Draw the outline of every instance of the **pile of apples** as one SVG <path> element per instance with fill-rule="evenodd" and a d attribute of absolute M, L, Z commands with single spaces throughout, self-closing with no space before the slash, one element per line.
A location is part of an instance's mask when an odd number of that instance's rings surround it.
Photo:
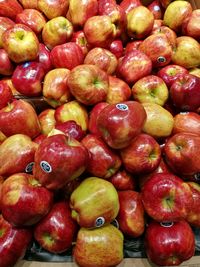
<path fill-rule="evenodd" d="M 124 237 L 134 238 L 143 237 L 146 255 L 150 261 L 160 266 L 178 265 L 195 254 L 195 239 L 193 227 L 200 227 L 200 69 L 200 9 L 194 10 L 189 1 L 153 0 L 118 0 L 1 0 L 0 5 L 0 212 L 0 267 L 12 267 L 23 257 L 28 248 L 34 240 L 45 250 L 54 254 L 60 254 L 72 248 L 74 261 L 81 267 L 102 267 L 117 266 L 123 259 L 123 249 Z"/>

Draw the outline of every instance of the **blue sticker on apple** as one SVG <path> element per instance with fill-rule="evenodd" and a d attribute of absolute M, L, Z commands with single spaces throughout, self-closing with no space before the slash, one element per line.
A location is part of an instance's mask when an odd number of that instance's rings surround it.
<path fill-rule="evenodd" d="M 162 56 L 159 56 L 157 59 L 158 62 L 161 63 L 165 63 L 166 62 L 166 58 Z"/>
<path fill-rule="evenodd" d="M 50 164 L 46 161 L 41 161 L 40 164 L 41 169 L 45 172 L 47 173 L 51 173 L 52 172 L 52 168 Z"/>
<path fill-rule="evenodd" d="M 28 173 L 32 173 L 34 164 L 36 164 L 34 162 L 30 162 L 29 165 L 28 163 L 25 169 L 25 172 Z"/>
<path fill-rule="evenodd" d="M 128 106 L 126 104 L 120 103 L 118 104 L 116 104 L 116 108 L 120 110 L 124 111 L 128 110 Z"/>
<path fill-rule="evenodd" d="M 99 227 L 103 226 L 105 222 L 105 218 L 103 217 L 98 217 L 95 222 L 95 226 L 98 227 Z"/>
<path fill-rule="evenodd" d="M 161 222 L 160 225 L 164 227 L 169 227 L 173 226 L 174 223 L 172 222 Z"/>

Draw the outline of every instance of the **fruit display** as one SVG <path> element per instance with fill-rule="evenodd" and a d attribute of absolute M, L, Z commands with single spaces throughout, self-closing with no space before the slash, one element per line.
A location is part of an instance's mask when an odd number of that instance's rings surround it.
<path fill-rule="evenodd" d="M 196 231 L 200 229 L 200 84 L 200 6 L 185 0 L 1 0 L 0 4 L 0 212 L 0 267 L 13 267 L 22 259 L 33 259 L 36 252 L 38 260 L 59 259 L 67 255 L 79 267 L 106 267 L 117 266 L 127 257 L 126 248 L 135 249 L 133 243 L 142 242 L 142 255 L 147 258 L 150 264 L 161 266 L 176 266 L 193 257 L 196 252 Z M 42 252 L 48 254 L 47 258 L 39 256 Z"/>

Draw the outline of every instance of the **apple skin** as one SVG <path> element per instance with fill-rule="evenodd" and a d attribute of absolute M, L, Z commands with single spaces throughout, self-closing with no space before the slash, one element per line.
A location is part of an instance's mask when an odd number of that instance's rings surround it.
<path fill-rule="evenodd" d="M 50 50 L 42 43 L 40 43 L 39 46 L 39 51 L 38 58 L 35 60 L 37 61 L 41 64 L 46 74 L 48 72 L 53 68 L 50 57 Z"/>
<path fill-rule="evenodd" d="M 4 182 L 2 186 L 2 191 L 1 204 L 2 214 L 5 219 L 13 225 L 20 227 L 33 225 L 40 221 L 42 217 L 46 215 L 50 209 L 53 203 L 53 193 L 41 185 L 36 178 L 29 174 L 25 173 L 17 173 L 8 177 Z"/>
<path fill-rule="evenodd" d="M 183 35 L 186 35 L 192 37 L 197 40 L 200 40 L 200 30 L 198 25 L 200 24 L 200 11 L 198 8 L 197 10 L 193 10 L 190 16 L 186 17 L 183 22 L 182 27 L 182 31 Z"/>
<path fill-rule="evenodd" d="M 0 48 L 4 47 L 3 46 L 2 38 L 2 34 L 8 29 L 14 26 L 15 24 L 15 22 L 7 17 L 0 17 Z"/>
<path fill-rule="evenodd" d="M 17 23 L 23 24 L 27 26 L 33 30 L 36 34 L 36 35 L 40 34 L 43 28 L 46 23 L 46 19 L 42 13 L 35 9 L 24 9 L 22 12 L 17 14 L 15 21 Z"/>
<path fill-rule="evenodd" d="M 119 39 L 117 39 L 112 42 L 111 43 L 109 49 L 111 52 L 112 53 L 116 56 L 117 59 L 121 57 L 122 55 L 123 57 L 124 50 L 122 41 Z"/>
<path fill-rule="evenodd" d="M 200 78 L 200 68 L 195 67 L 195 68 L 190 69 L 189 72 L 191 74 L 196 76 Z"/>
<path fill-rule="evenodd" d="M 88 51 L 91 49 L 91 45 L 88 42 L 83 31 L 84 30 L 80 30 L 78 31 L 74 31 L 72 35 L 71 41 L 77 43 L 75 44 L 79 45 L 82 51 L 84 56 L 87 55 Z"/>
<path fill-rule="evenodd" d="M 15 99 L 5 107 L 4 108 L 0 110 L 0 131 L 1 131 L 7 136 L 11 136 L 11 135 L 19 133 L 27 135 L 33 138 L 40 134 L 40 127 L 36 112 L 32 105 L 27 102 L 23 100 L 17 100 Z"/>
<path fill-rule="evenodd" d="M 163 80 L 166 84 L 169 89 L 170 87 L 175 80 L 179 77 L 186 76 L 184 75 L 188 74 L 188 70 L 182 66 L 171 64 L 168 65 L 163 67 L 157 72 L 157 76 L 158 76 L 163 79 Z"/>
<path fill-rule="evenodd" d="M 170 223 L 165 226 L 155 221 L 150 222 L 146 229 L 145 238 L 144 243 L 145 241 L 145 247 L 149 260 L 155 264 L 161 266 L 179 266 L 182 262 L 187 260 L 194 256 L 195 250 L 195 237 L 193 232 L 190 226 L 186 221 L 183 220 L 178 222 L 172 222 L 170 227 Z"/>
<path fill-rule="evenodd" d="M 127 13 L 127 31 L 129 36 L 135 39 L 143 39 L 151 33 L 153 26 L 154 21 L 154 17 L 152 13 L 147 7 L 143 6 L 140 6 L 136 7 Z"/>
<path fill-rule="evenodd" d="M 174 116 L 174 121 L 173 134 L 184 132 L 192 133 L 195 134 L 200 135 L 200 115 L 194 112 L 187 112 L 185 113 L 180 113 Z"/>
<path fill-rule="evenodd" d="M 116 104 L 111 104 L 106 107 L 102 110 L 97 118 L 97 126 L 100 132 L 101 132 L 101 136 L 106 143 L 112 148 L 119 149 L 127 147 L 130 144 L 134 137 L 140 133 L 145 122 L 146 118 L 146 113 L 142 105 L 135 101 L 126 101 Z"/>
<path fill-rule="evenodd" d="M 0 49 L 0 75 L 8 76 L 12 75 L 12 74 L 14 70 L 14 65 L 10 59 L 7 52 L 6 53 L 5 49 Z"/>
<path fill-rule="evenodd" d="M 117 266 L 123 259 L 123 243 L 124 239 L 123 235 L 120 230 L 119 230 L 114 226 L 108 223 L 108 225 L 95 229 L 89 230 L 91 229 L 81 228 L 78 233 L 75 247 L 73 253 L 74 259 L 76 263 L 80 266 L 85 267 L 91 267 L 95 266 L 96 267 Z"/>
<path fill-rule="evenodd" d="M 140 193 L 130 190 L 126 190 L 128 191 L 122 191 L 118 192 L 120 207 L 119 212 L 117 218 L 116 218 L 119 224 L 119 228 L 122 232 L 125 235 L 136 238 L 142 235 L 144 231 L 145 227 L 144 213 L 144 209 Z"/>
<path fill-rule="evenodd" d="M 17 14 L 22 12 L 23 10 L 23 8 L 17 0 L 4 0 L 0 2 L 0 16 L 5 17 L 6 17 L 10 18 L 14 20 Z"/>
<path fill-rule="evenodd" d="M 142 188 L 141 192 L 142 200 L 145 210 L 150 217 L 159 222 L 172 222 L 179 221 L 186 218 L 187 215 L 192 206 L 192 193 L 188 184 L 185 183 L 182 179 L 177 176 L 173 174 L 165 173 L 156 173 L 147 181 L 145 183 Z"/>
<path fill-rule="evenodd" d="M 22 5 L 24 9 L 37 9 L 37 4 L 38 0 L 19 0 L 20 4 Z"/>
<path fill-rule="evenodd" d="M 80 184 L 72 193 L 70 199 L 70 206 L 72 210 L 72 219 L 76 220 L 81 227 L 90 228 L 100 227 L 104 225 L 113 221 L 116 217 L 119 211 L 119 201 L 117 192 L 114 186 L 107 180 L 96 177 L 88 177 L 83 180 Z M 87 205 L 84 204 L 87 202 Z"/>
<path fill-rule="evenodd" d="M 120 169 L 120 170 L 115 173 L 115 174 L 110 177 L 109 181 L 113 184 L 117 191 L 134 190 L 136 189 L 136 181 L 133 176 L 133 175 L 129 173 L 124 169 Z"/>
<path fill-rule="evenodd" d="M 21 64 L 17 65 L 12 75 L 12 82 L 14 86 L 17 90 L 19 92 L 23 95 L 30 97 L 39 96 L 42 94 L 42 82 L 45 75 L 45 72 L 42 66 L 39 62 L 37 62 L 31 61 L 33 62 L 28 62 Z"/>
<path fill-rule="evenodd" d="M 48 20 L 49 20 L 56 17 L 61 16 L 66 16 L 67 10 L 68 10 L 69 2 L 64 0 L 57 0 L 53 1 L 49 0 L 38 0 L 37 3 L 37 9 L 44 13 Z"/>
<path fill-rule="evenodd" d="M 126 14 L 130 11 L 136 7 L 141 6 L 142 4 L 140 0 L 122 0 L 120 3 L 120 7 L 123 9 Z"/>
<path fill-rule="evenodd" d="M 150 35 L 140 44 L 139 49 L 141 51 L 147 55 L 152 61 L 153 67 L 160 67 L 165 66 L 169 64 L 172 58 L 172 47 L 168 39 L 164 33 L 157 33 L 159 34 L 154 34 Z"/>
<path fill-rule="evenodd" d="M 84 55 L 80 46 L 73 42 L 69 42 L 67 43 L 55 46 L 51 51 L 50 53 L 50 57 L 52 64 L 54 67 L 55 68 L 66 68 L 70 70 L 79 65 L 83 63 L 84 59 Z"/>
<path fill-rule="evenodd" d="M 21 134 L 17 134 L 9 137 L 0 145 L 0 161 L 1 159 L 0 166 L 0 175 L 7 177 L 15 173 L 21 172 L 25 172 L 28 164 L 32 162 L 34 162 L 34 157 L 37 146 L 28 136 Z"/>
<path fill-rule="evenodd" d="M 142 40 L 133 40 L 135 41 L 128 42 L 126 45 L 125 49 L 125 53 L 126 53 L 130 52 L 134 49 L 138 50 L 139 46 L 142 42 Z"/>
<path fill-rule="evenodd" d="M 34 237 L 41 246 L 43 248 L 48 251 L 52 253 L 62 253 L 70 248 L 77 232 L 77 226 L 76 222 L 72 219 L 69 204 L 67 201 L 59 201 L 55 203 L 54 202 L 53 206 L 47 215 L 40 220 L 36 225 L 34 229 Z"/>
<path fill-rule="evenodd" d="M 81 143 L 88 149 L 89 155 L 87 170 L 89 174 L 100 178 L 109 179 L 112 175 L 118 171 L 121 165 L 121 160 L 117 153 L 113 151 L 98 137 L 92 134 L 88 134 L 82 139 Z M 101 164 L 98 163 L 101 162 Z"/>
<path fill-rule="evenodd" d="M 164 150 L 165 159 L 170 168 L 176 173 L 180 175 L 182 175 L 188 177 L 188 179 L 197 178 L 198 180 L 198 175 L 200 171 L 200 161 L 199 154 L 200 136 L 192 133 L 182 132 L 174 135 L 168 139 L 165 145 Z"/>
<path fill-rule="evenodd" d="M 140 174 L 149 173 L 155 170 L 158 166 L 160 162 L 161 158 L 161 150 L 159 145 L 155 139 L 151 136 L 143 133 L 136 136 L 128 147 L 121 149 L 120 154 L 122 159 L 123 165 L 128 172 L 135 174 Z"/>
<path fill-rule="evenodd" d="M 176 44 L 176 40 L 177 36 L 176 32 L 169 28 L 169 27 L 163 25 L 159 27 L 156 27 L 158 28 L 152 30 L 151 34 L 155 34 L 155 33 L 159 34 L 160 33 L 164 33 L 166 36 L 168 40 L 172 47 L 173 48 L 175 48 Z"/>
<path fill-rule="evenodd" d="M 132 90 L 132 94 L 134 99 L 141 103 L 148 102 L 150 102 L 158 104 L 162 106 L 164 105 L 167 100 L 169 95 L 169 91 L 166 84 L 165 83 L 162 79 L 155 75 L 148 75 L 140 79 L 133 85 Z"/>
<path fill-rule="evenodd" d="M 137 50 L 132 50 L 134 51 L 127 52 L 123 57 L 119 58 L 118 65 L 116 72 L 117 73 L 117 77 L 122 79 L 130 85 L 134 83 L 141 78 L 145 76 L 150 74 L 152 70 L 152 63 L 149 57 L 142 52 Z"/>
<path fill-rule="evenodd" d="M 108 79 L 108 75 L 105 71 L 101 70 L 98 66 L 89 64 L 82 64 L 72 69 L 68 76 L 67 83 L 71 93 L 80 103 L 87 105 L 93 105 L 99 102 L 105 101 L 106 99 L 109 84 Z"/>
<path fill-rule="evenodd" d="M 1 246 L 0 255 L 0 263 L 1 267 L 11 267 L 13 266 L 24 257 L 26 251 L 32 240 L 32 232 L 30 229 L 26 228 L 18 228 L 14 227 L 8 222 L 4 219 L 2 215 L 0 215 L 0 229 L 2 233 L 0 240 L 0 248 Z"/>
<path fill-rule="evenodd" d="M 55 109 L 49 108 L 44 110 L 38 115 L 38 119 L 41 127 L 41 133 L 47 136 L 55 126 L 56 125 L 56 121 L 54 116 L 55 112 Z"/>
<path fill-rule="evenodd" d="M 200 78 L 189 73 L 177 78 L 172 84 L 170 88 L 170 96 L 174 105 L 181 110 L 192 111 L 194 111 L 200 107 L 200 89 L 199 91 L 200 83 Z"/>
<path fill-rule="evenodd" d="M 58 134 L 48 137 L 41 143 L 36 151 L 35 156 L 35 163 L 33 171 L 34 176 L 37 178 L 42 185 L 51 190 L 56 190 L 60 188 L 65 185 L 69 181 L 74 179 L 81 175 L 85 170 L 87 165 L 88 157 L 88 152 L 86 148 L 79 142 L 71 137 L 67 137 L 64 133 L 62 134 Z"/>
<path fill-rule="evenodd" d="M 7 52 L 10 59 L 16 63 L 18 63 L 26 61 L 32 61 L 36 59 L 38 55 L 39 49 L 39 41 L 36 35 L 28 26 L 21 24 L 15 24 L 14 26 L 4 32 L 2 36 L 3 46 L 3 47 L 6 51 Z"/>
<path fill-rule="evenodd" d="M 78 141 L 81 141 L 84 137 L 86 135 L 85 131 L 82 130 L 81 126 L 76 123 L 75 121 L 71 120 L 68 121 L 60 123 L 56 123 L 55 128 L 56 129 L 61 131 L 64 132 L 65 135 L 69 135 L 70 136 Z"/>
<path fill-rule="evenodd" d="M 160 0 L 153 0 L 147 7 L 152 13 L 154 17 L 154 19 L 162 19 L 163 17 L 163 9 L 160 2 L 158 1 Z"/>
<path fill-rule="evenodd" d="M 71 22 L 69 20 L 62 16 L 60 16 L 47 21 L 43 28 L 42 33 L 42 39 L 44 44 L 50 49 L 51 49 L 57 45 L 60 45 L 66 43 L 71 39 L 73 32 L 73 26 Z"/>
<path fill-rule="evenodd" d="M 45 138 L 47 138 L 47 136 L 43 134 L 38 135 L 35 139 L 34 137 L 33 141 L 34 142 L 39 145 L 42 143 Z"/>
<path fill-rule="evenodd" d="M 11 90 L 9 86 L 2 80 L 0 82 L 0 109 L 1 109 L 7 106 L 7 104 L 13 100 L 13 95 Z"/>

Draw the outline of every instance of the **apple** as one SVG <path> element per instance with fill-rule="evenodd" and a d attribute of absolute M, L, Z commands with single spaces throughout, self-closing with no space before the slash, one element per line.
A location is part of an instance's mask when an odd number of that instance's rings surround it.
<path fill-rule="evenodd" d="M 200 30 L 198 25 L 200 24 L 200 9 L 197 9 L 192 11 L 191 15 L 185 18 L 182 25 L 182 31 L 183 35 L 186 35 L 192 37 L 197 40 L 200 40 Z"/>
<path fill-rule="evenodd" d="M 81 182 L 81 178 L 79 177 L 69 182 L 61 188 L 60 192 L 58 193 L 61 193 L 64 199 L 65 200 L 69 201 L 71 195 L 74 190 L 79 186 Z M 71 212 L 70 213 L 71 215 Z"/>
<path fill-rule="evenodd" d="M 144 213 L 144 209 L 140 193 L 130 190 L 126 190 L 128 191 L 122 191 L 118 192 L 120 207 L 119 212 L 117 218 L 117 220 L 119 224 L 119 228 L 122 232 L 125 235 L 136 238 L 140 236 L 144 233 L 145 227 Z"/>
<path fill-rule="evenodd" d="M 111 104 L 106 107 L 102 110 L 97 118 L 97 126 L 100 132 L 103 139 L 111 148 L 120 149 L 129 146 L 135 136 L 137 136 L 141 131 L 146 119 L 146 113 L 142 105 L 135 101 L 127 101 L 116 104 Z"/>
<path fill-rule="evenodd" d="M 141 51 L 147 55 L 152 61 L 153 67 L 160 67 L 165 66 L 169 64 L 172 58 L 172 47 L 167 37 L 164 33 L 160 33 L 156 34 L 152 34 L 150 35 L 140 44 L 139 49 Z"/>
<path fill-rule="evenodd" d="M 193 68 L 189 70 L 189 73 L 194 75 L 200 78 L 200 68 Z"/>
<path fill-rule="evenodd" d="M 84 60 L 84 64 L 90 64 L 95 65 L 97 66 L 108 74 L 110 75 L 114 73 L 117 67 L 118 62 L 116 56 L 113 54 L 108 50 L 103 48 L 95 47 L 88 52 Z"/>
<path fill-rule="evenodd" d="M 188 184 L 185 183 L 182 179 L 175 175 L 170 173 L 156 173 L 147 181 L 145 183 L 142 188 L 141 192 L 142 200 L 145 210 L 150 217 L 157 221 L 162 222 L 181 221 L 179 220 L 185 219 L 188 213 L 192 206 L 192 193 Z"/>
<path fill-rule="evenodd" d="M 63 122 L 71 120 L 74 120 L 77 124 L 81 126 L 82 130 L 85 131 L 88 129 L 88 114 L 86 109 L 85 106 L 84 106 L 77 101 L 75 100 L 73 100 L 61 105 L 62 106 L 57 107 L 55 111 L 55 116 L 56 122 Z"/>
<path fill-rule="evenodd" d="M 199 135 L 200 135 L 200 115 L 194 112 L 187 112 L 183 113 L 180 113 L 175 116 L 174 117 L 174 121 L 173 134 L 184 132 L 193 133 Z"/>
<path fill-rule="evenodd" d="M 12 92 L 10 88 L 4 81 L 5 80 L 1 80 L 0 83 L 0 109 L 1 109 L 7 106 L 8 103 L 12 101 L 13 97 L 13 96 Z"/>
<path fill-rule="evenodd" d="M 29 246 L 32 240 L 32 233 L 31 229 L 25 228 L 18 228 L 14 227 L 8 222 L 4 219 L 2 215 L 0 215 L 0 232 L 1 230 L 0 245 L 1 248 L 0 253 L 0 265 L 3 267 L 14 266 L 18 262 L 24 258 L 25 254 L 25 253 Z"/>
<path fill-rule="evenodd" d="M 39 50 L 39 42 L 37 37 L 33 31 L 27 26 L 22 24 L 15 24 L 14 26 L 4 32 L 2 36 L 3 46 L 3 47 L 6 51 L 7 52 L 10 59 L 16 63 L 20 63 L 21 62 L 34 60 L 37 58 Z"/>
<path fill-rule="evenodd" d="M 177 78 L 172 84 L 170 88 L 170 96 L 174 105 L 181 110 L 191 111 L 195 111 L 199 106 L 200 108 L 200 89 L 199 91 L 200 83 L 200 78 L 191 74 L 184 74 L 186 75 Z"/>
<path fill-rule="evenodd" d="M 123 243 L 124 239 L 123 235 L 120 230 L 119 230 L 114 226 L 109 224 L 100 228 L 92 229 L 81 228 L 78 232 L 76 243 L 73 254 L 74 259 L 78 266 L 86 267 L 90 267 L 94 266 L 96 267 L 111 266 L 117 266 L 123 259 Z"/>
<path fill-rule="evenodd" d="M 50 49 L 51 49 L 56 46 L 59 45 L 66 43 L 71 39 L 73 32 L 73 26 L 71 22 L 69 20 L 62 16 L 58 16 L 58 17 L 53 18 L 45 23 L 45 24 L 42 30 L 42 40 L 45 45 Z"/>
<path fill-rule="evenodd" d="M 143 106 L 145 110 L 147 117 L 142 130 L 143 130 L 144 133 L 148 134 L 157 139 L 167 137 L 171 135 L 173 129 L 174 121 L 173 115 L 166 109 L 163 107 L 155 103 L 142 103 Z"/>
<path fill-rule="evenodd" d="M 200 64 L 200 45 L 198 42 L 198 41 L 191 37 L 187 36 L 181 36 L 176 39 L 176 49 L 175 49 L 173 54 L 172 55 L 172 62 L 177 65 L 179 65 L 188 69 L 198 67 Z"/>
<path fill-rule="evenodd" d="M 159 0 L 153 0 L 147 7 L 152 13 L 154 17 L 154 19 L 162 19 L 163 17 L 163 10 L 161 4 Z"/>
<path fill-rule="evenodd" d="M 79 45 L 78 45 L 74 42 L 68 42 L 63 44 L 55 46 L 51 51 L 50 53 L 50 57 L 52 64 L 54 67 L 55 68 L 66 68 L 70 70 L 79 65 L 83 63 L 84 59 L 84 55 Z"/>
<path fill-rule="evenodd" d="M 121 160 L 117 153 L 113 151 L 98 137 L 92 134 L 88 134 L 82 139 L 81 143 L 86 147 L 88 151 L 90 156 L 89 155 L 88 163 L 86 171 L 91 175 L 101 178 L 108 179 L 115 173 L 118 171 L 121 165 Z M 101 162 L 101 164 L 98 163 Z"/>
<path fill-rule="evenodd" d="M 128 84 L 121 79 L 118 78 L 113 76 L 109 75 L 109 84 L 107 96 L 106 98 L 106 102 L 110 104 L 116 104 L 120 102 L 128 101 L 130 99 L 131 95 L 131 89 Z"/>
<path fill-rule="evenodd" d="M 133 175 L 129 173 L 124 169 L 118 170 L 115 174 L 110 177 L 109 181 L 113 184 L 117 191 L 131 190 L 135 190 L 136 188 L 136 179 L 134 179 Z"/>
<path fill-rule="evenodd" d="M 183 220 L 178 222 L 159 223 L 155 221 L 151 221 L 148 225 L 146 229 L 145 237 L 144 241 L 145 243 L 145 247 L 148 259 L 155 264 L 161 266 L 176 266 L 180 265 L 184 261 L 190 259 L 195 253 L 195 237 L 193 232 L 190 226 L 186 221 Z"/>
<path fill-rule="evenodd" d="M 93 105 L 99 102 L 101 102 L 105 100 L 107 95 L 109 83 L 108 85 L 108 76 L 106 72 L 102 70 L 101 69 L 101 68 L 95 65 L 87 64 L 82 64 L 72 69 L 68 76 L 67 83 L 71 93 L 75 98 L 77 100 L 81 103 L 87 105 Z"/>
<path fill-rule="evenodd" d="M 4 108 L 0 110 L 0 131 L 1 131 L 7 136 L 11 136 L 11 135 L 19 133 L 27 135 L 33 138 L 40 134 L 40 127 L 36 112 L 34 108 L 33 108 L 31 104 L 23 100 L 17 100 L 15 99 L 5 107 Z"/>
<path fill-rule="evenodd" d="M 170 87 L 175 80 L 179 77 L 182 77 L 188 74 L 188 70 L 182 66 L 171 64 L 168 65 L 163 67 L 157 72 L 157 76 L 159 76 L 166 84 L 169 89 Z"/>
<path fill-rule="evenodd" d="M 56 121 L 54 116 L 55 112 L 55 109 L 49 108 L 44 110 L 38 115 L 38 119 L 41 127 L 41 133 L 47 136 L 55 126 L 56 125 Z"/>
<path fill-rule="evenodd" d="M 25 10 L 26 9 L 37 9 L 37 4 L 38 0 L 19 0 L 19 1 Z"/>
<path fill-rule="evenodd" d="M 55 190 L 59 189 L 63 186 L 68 182 L 80 176 L 85 170 L 87 165 L 88 159 L 88 152 L 86 148 L 79 142 L 73 138 L 65 135 L 64 134 L 58 134 L 47 137 L 39 146 L 35 154 L 35 163 L 33 171 L 33 174 L 38 180 L 42 185 L 51 190 Z"/>
<path fill-rule="evenodd" d="M 56 123 L 55 128 L 56 129 L 62 131 L 65 135 L 69 135 L 70 136 L 78 141 L 81 141 L 85 135 L 86 134 L 85 131 L 82 130 L 81 126 L 76 123 L 75 121 L 71 120 L 68 121 L 59 123 Z"/>
<path fill-rule="evenodd" d="M 109 46 L 116 36 L 116 27 L 112 22 L 111 18 L 107 15 L 98 15 L 88 18 L 84 25 L 83 30 L 87 40 L 89 44 L 93 46 L 105 48 Z"/>
<path fill-rule="evenodd" d="M 35 60 L 37 61 L 41 64 L 46 74 L 48 72 L 52 69 L 52 64 L 50 58 L 50 50 L 42 43 L 40 43 L 39 46 L 39 51 L 38 58 Z"/>
<path fill-rule="evenodd" d="M 138 50 L 139 46 L 142 42 L 144 40 L 133 40 L 135 41 L 128 42 L 126 45 L 125 49 L 125 53 L 127 53 L 133 50 L 134 49 Z"/>
<path fill-rule="evenodd" d="M 180 32 L 181 30 L 182 25 L 185 18 L 191 15 L 192 11 L 192 7 L 190 3 L 187 1 L 175 1 L 171 3 L 170 3 L 165 10 L 163 18 L 164 24 L 176 32 Z"/>
<path fill-rule="evenodd" d="M 200 136 L 193 133 L 183 132 L 175 134 L 173 136 L 168 139 L 165 145 L 164 150 L 165 159 L 170 168 L 176 173 L 180 175 L 186 176 L 189 179 L 194 179 L 198 178 L 198 175 L 200 171 L 200 166 L 199 151 L 198 153 L 199 148 Z"/>
<path fill-rule="evenodd" d="M 44 141 L 45 138 L 46 140 L 47 136 L 43 134 L 41 134 L 39 135 L 35 138 L 33 139 L 33 143 L 34 142 L 39 145 Z M 31 171 L 32 173 L 32 169 L 31 167 Z M 32 167 L 34 165 L 33 163 Z"/>
<path fill-rule="evenodd" d="M 77 231 L 77 225 L 75 221 L 71 217 L 71 212 L 68 201 L 59 201 L 55 203 L 54 202 L 53 206 L 47 215 L 40 220 L 36 225 L 34 229 L 34 238 L 40 245 L 43 248 L 47 251 L 53 253 L 61 253 L 67 250 L 71 247 Z"/>
<path fill-rule="evenodd" d="M 163 80 L 157 76 L 155 75 L 148 75 L 140 79 L 133 85 L 132 90 L 132 94 L 134 99 L 141 103 L 147 102 L 150 103 L 154 103 L 163 106 L 167 100 L 169 95 L 169 92 L 167 86 Z"/>
<path fill-rule="evenodd" d="M 84 56 L 87 55 L 88 51 L 91 49 L 91 45 L 88 42 L 83 31 L 84 30 L 80 30 L 78 31 L 74 31 L 72 35 L 71 41 L 77 43 L 75 44 L 79 45 L 82 51 Z"/>
<path fill-rule="evenodd" d="M 19 2 L 16 0 L 2 0 L 0 3 L 0 16 L 7 17 L 12 19 L 16 19 L 15 18 L 18 13 L 21 13 L 23 9 Z"/>
<path fill-rule="evenodd" d="M 147 134 L 138 134 L 133 140 L 129 146 L 122 149 L 121 149 L 120 153 L 123 164 L 123 165 L 128 172 L 135 174 L 140 174 L 149 173 L 155 170 L 158 166 L 160 162 L 161 158 L 161 150 L 159 145 L 155 139 L 151 136 Z"/>
<path fill-rule="evenodd" d="M 10 59 L 7 52 L 3 49 L 0 48 L 0 75 L 8 76 L 12 75 L 13 71 L 14 71 L 14 65 Z"/>
<path fill-rule="evenodd" d="M 133 9 L 137 7 L 142 5 L 142 4 L 140 0 L 122 0 L 120 3 L 121 8 L 123 9 L 125 13 L 127 13 Z"/>
<path fill-rule="evenodd" d="M 162 25 L 163 26 L 157 27 L 158 28 L 152 30 L 151 34 L 160 33 L 164 33 L 166 36 L 168 40 L 172 47 L 173 48 L 175 48 L 176 44 L 176 41 L 177 35 L 175 31 L 166 26 Z"/>
<path fill-rule="evenodd" d="M 123 54 L 124 50 L 122 41 L 119 39 L 115 39 L 117 40 L 112 41 L 109 47 L 109 49 L 111 52 L 112 53 L 117 57 L 115 58 L 121 58 L 119 57 L 123 56 Z"/>
<path fill-rule="evenodd" d="M 114 186 L 107 180 L 96 177 L 86 177 L 80 184 L 72 193 L 70 199 L 70 206 L 72 210 L 72 218 L 78 222 L 81 227 L 89 228 L 100 227 L 104 225 L 113 221 L 116 217 L 118 213 L 119 209 L 119 201 L 117 192 Z"/>
<path fill-rule="evenodd" d="M 143 6 L 140 6 L 136 7 L 127 13 L 127 31 L 129 36 L 136 39 L 143 39 L 151 33 L 153 26 L 154 21 L 154 17 L 152 13 L 147 7 Z"/>
<path fill-rule="evenodd" d="M 2 34 L 8 29 L 14 26 L 15 24 L 15 22 L 7 17 L 0 17 L 0 48 L 2 48 L 3 47 Z"/>
<path fill-rule="evenodd" d="M 56 0 L 52 1 L 46 0 L 38 0 L 37 3 L 37 9 L 41 11 L 47 18 L 49 20 L 56 17 L 61 16 L 66 16 L 69 4 L 69 2 L 64 0 Z"/>
<path fill-rule="evenodd" d="M 15 22 L 19 24 L 23 24 L 27 26 L 37 34 L 37 35 L 40 34 L 43 28 L 46 23 L 46 19 L 44 15 L 39 11 L 35 9 L 24 9 L 22 12 L 17 14 L 16 17 Z"/>
<path fill-rule="evenodd" d="M 134 51 L 127 52 L 123 57 L 119 58 L 118 66 L 116 72 L 117 73 L 117 77 L 122 79 L 129 84 L 129 85 L 134 83 L 141 78 L 145 76 L 150 74 L 152 70 L 152 63 L 149 57 L 142 52 L 137 50 L 132 50 Z"/>
<path fill-rule="evenodd" d="M 0 175 L 7 177 L 13 174 L 20 172 L 26 172 L 27 167 L 28 169 L 28 164 L 34 162 L 34 157 L 37 146 L 31 139 L 29 136 L 21 134 L 15 134 L 7 138 L 0 146 Z"/>

